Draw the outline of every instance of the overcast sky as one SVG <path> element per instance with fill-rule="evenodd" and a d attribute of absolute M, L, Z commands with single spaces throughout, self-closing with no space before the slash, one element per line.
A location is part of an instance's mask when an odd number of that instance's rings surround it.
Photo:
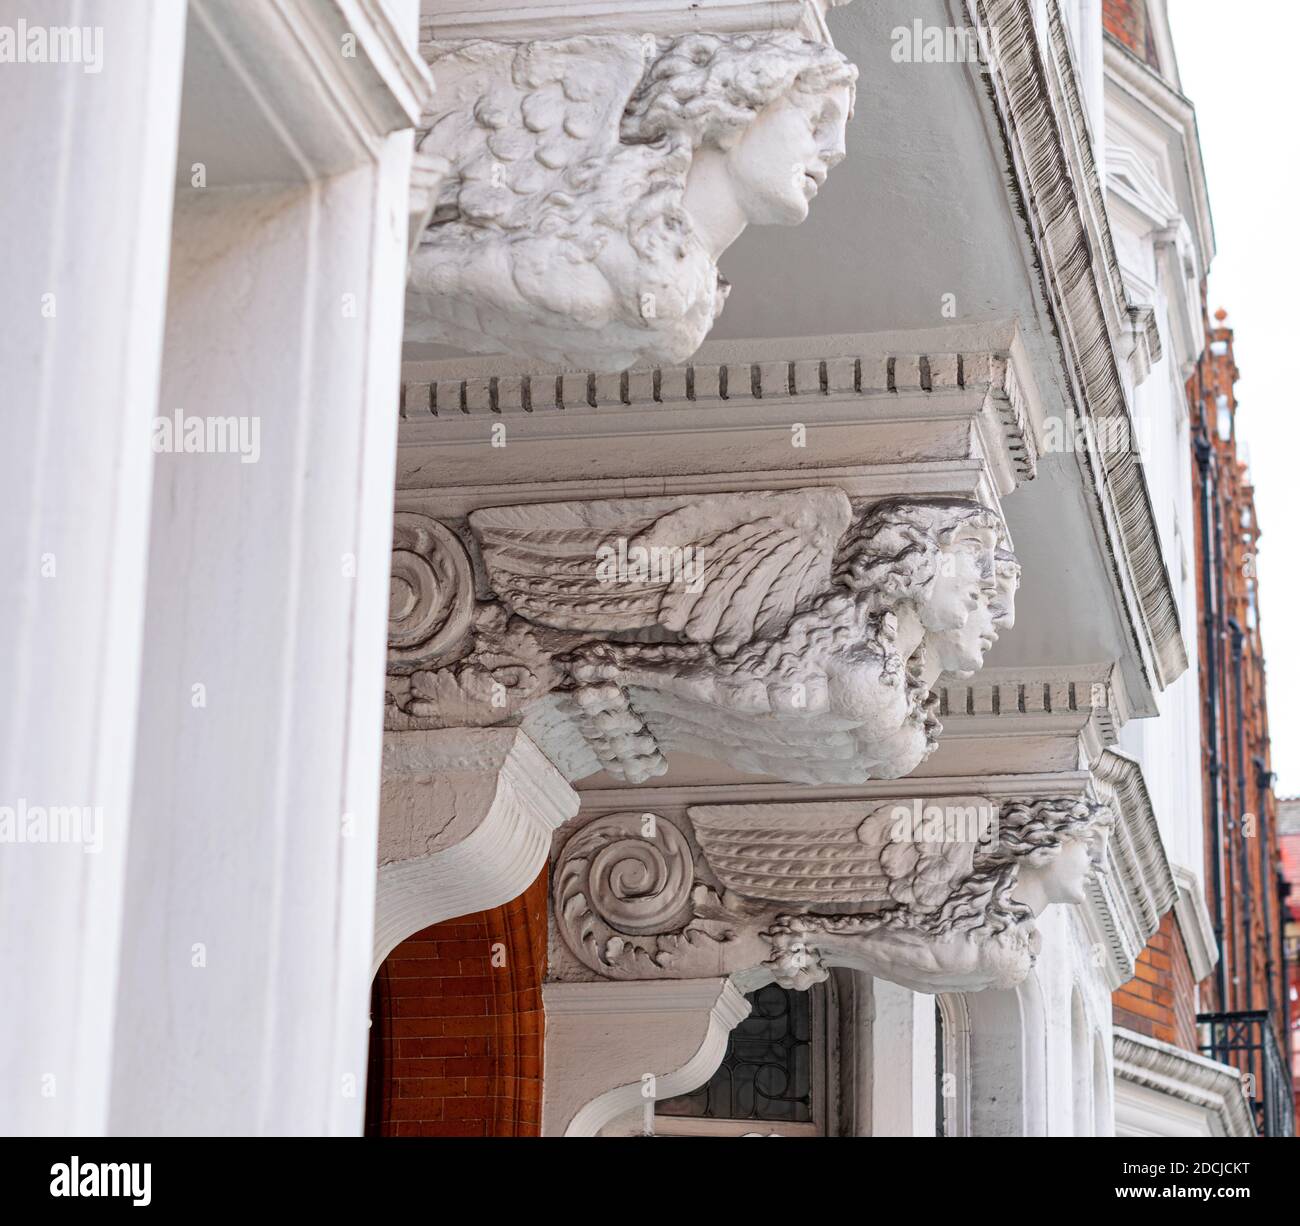
<path fill-rule="evenodd" d="M 1169 0 L 1183 90 L 1196 106 L 1217 245 L 1209 282 L 1209 309 L 1227 309 L 1240 373 L 1238 435 L 1247 446 L 1262 534 L 1259 548 L 1260 614 L 1268 676 L 1268 699 L 1273 763 L 1281 796 L 1300 793 L 1300 554 L 1300 425 L 1294 369 L 1300 360 L 1300 235 L 1296 234 L 1300 215 L 1300 71 L 1290 33 L 1300 5 L 1291 0 Z"/>

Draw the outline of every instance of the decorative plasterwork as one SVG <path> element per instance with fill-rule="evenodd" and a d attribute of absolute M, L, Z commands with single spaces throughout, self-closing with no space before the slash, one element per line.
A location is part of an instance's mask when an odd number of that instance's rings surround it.
<path fill-rule="evenodd" d="M 593 1136 L 617 1117 L 640 1107 L 652 1123 L 654 1102 L 692 1091 L 707 1081 L 722 1061 L 731 1029 L 751 1011 L 745 996 L 725 977 L 670 983 L 547 983 L 542 990 L 546 1021 L 543 1136 Z"/>
<path fill-rule="evenodd" d="M 1209 912 L 1201 879 L 1194 871 L 1176 865 L 1173 870 L 1178 889 L 1175 912 L 1183 942 L 1188 955 L 1194 981 L 1199 982 L 1207 977 L 1217 963 L 1219 956 L 1212 917 Z"/>
<path fill-rule="evenodd" d="M 1125 384 L 1130 316 L 1067 38 L 1058 6 L 1048 6 L 1045 38 L 1040 40 L 1030 0 L 967 0 L 967 10 L 991 51 L 984 80 L 992 96 L 1036 256 L 1043 271 L 1044 293 L 1058 329 L 1080 419 L 1112 428 L 1085 430 L 1086 444 L 1075 453 L 1099 500 L 1103 535 L 1116 557 L 1138 661 L 1155 688 L 1164 688 L 1186 669 L 1188 663 L 1174 590 L 1161 549 L 1159 531 L 1142 466 Z"/>
<path fill-rule="evenodd" d="M 461 514 L 480 506 L 545 497 L 591 497 L 607 474 L 631 492 L 694 492 L 707 479 L 713 489 L 766 489 L 833 481 L 853 497 L 968 496 L 992 506 L 1036 472 L 1044 411 L 1016 323 L 997 322 L 911 332 L 706 343 L 689 365 L 643 367 L 611 376 L 573 369 L 541 372 L 518 359 L 478 358 L 409 363 L 403 369 L 398 490 L 438 490 L 439 514 Z M 646 436 L 654 437 L 656 476 L 644 475 Z M 470 486 L 464 474 L 468 464 L 482 466 L 484 481 Z"/>
<path fill-rule="evenodd" d="M 649 33 L 593 35 L 520 43 L 477 40 L 427 48 L 440 86 L 418 147 L 449 162 L 430 222 L 411 258 L 405 333 L 409 340 L 447 342 L 475 352 L 504 352 L 613 372 L 643 362 L 683 362 L 701 345 L 731 288 L 718 272 L 717 259 L 748 225 L 798 224 L 845 149 L 845 128 L 852 110 L 856 69 L 828 44 L 781 32 L 736 34 L 695 33 L 659 38 Z"/>
<path fill-rule="evenodd" d="M 528 12 L 528 4 L 467 0 L 424 0 L 419 29 L 422 45 L 438 40 L 482 38 L 516 42 L 577 34 L 632 33 L 649 31 L 657 35 L 682 34 L 702 30 L 723 33 L 750 31 L 795 30 L 810 38 L 830 42 L 824 13 L 851 0 L 553 0 L 540 12 Z"/>
<path fill-rule="evenodd" d="M 1237 1069 L 1165 1043 L 1116 1026 L 1113 1041 L 1115 1077 L 1118 1091 L 1126 1084 L 1204 1113 L 1206 1135 L 1229 1137 L 1256 1136 L 1252 1109 Z M 1160 1135 L 1161 1124 L 1157 1119 L 1150 1128 L 1154 1135 Z M 1117 1093 L 1117 1115 L 1124 1109 Z M 1156 1115 L 1149 1107 L 1144 1114 Z"/>
<path fill-rule="evenodd" d="M 440 731 L 386 732 L 384 740 L 373 969 L 377 969 L 389 952 L 407 936 L 444 919 L 500 905 L 518 896 L 534 881 L 545 863 L 554 829 L 577 813 L 578 797 L 545 757 L 516 729 L 453 729 Z"/>
<path fill-rule="evenodd" d="M 1208 268 L 1215 251 L 1215 238 L 1194 105 L 1140 59 L 1114 40 L 1105 39 L 1103 50 L 1103 62 L 1107 78 L 1139 107 L 1177 135 L 1180 155 L 1174 162 L 1175 167 L 1186 172 L 1185 184 L 1192 207 L 1191 223 L 1199 248 L 1199 266 Z"/>
<path fill-rule="evenodd" d="M 934 690 L 945 735 L 939 752 L 921 768 L 926 775 L 944 775 L 987 772 L 1012 773 L 1087 769 L 1114 740 L 1130 713 L 1121 671 L 1112 664 L 1053 667 L 1031 667 L 983 670 L 971 680 L 942 675 Z"/>
<path fill-rule="evenodd" d="M 1120 751 L 1106 748 L 1092 768 L 1099 795 L 1117 817 L 1110 838 L 1103 871 L 1089 881 L 1089 904 L 1083 912 L 1091 934 L 1106 949 L 1108 986 L 1113 990 L 1133 977 L 1138 956 L 1158 927 L 1161 916 L 1176 903 L 1178 888 L 1161 839 L 1157 821 L 1138 761 Z"/>
<path fill-rule="evenodd" d="M 636 784 L 664 772 L 668 752 L 687 752 L 756 773 L 809 783 L 850 783 L 906 775 L 933 750 L 939 729 L 929 688 L 942 670 L 973 673 L 1013 613 L 1020 568 L 1003 544 L 1001 518 L 972 501 L 892 501 L 854 506 L 840 489 L 817 488 L 704 497 L 572 502 L 483 509 L 470 515 L 474 561 L 457 535 L 433 519 L 399 512 L 396 523 L 387 720 L 394 729 L 518 723 L 570 779 L 603 771 Z M 481 574 L 482 600 L 469 587 L 473 572 Z"/>
<path fill-rule="evenodd" d="M 1044 797 L 945 794 L 941 797 L 899 796 L 883 801 L 694 805 L 675 823 L 660 814 L 628 811 L 596 817 L 570 832 L 556 858 L 552 890 L 555 923 L 569 951 L 589 971 L 606 978 L 635 980 L 733 975 L 747 989 L 773 980 L 787 987 L 807 988 L 841 964 L 925 993 L 1014 987 L 1032 968 L 1039 944 L 1034 919 L 1052 902 L 1083 902 L 1086 880 L 1103 855 L 1112 816 L 1105 806 L 1080 794 Z"/>

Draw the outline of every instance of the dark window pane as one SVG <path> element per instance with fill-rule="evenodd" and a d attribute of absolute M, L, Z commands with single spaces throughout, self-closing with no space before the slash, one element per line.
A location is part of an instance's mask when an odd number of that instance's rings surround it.
<path fill-rule="evenodd" d="M 812 1048 L 809 993 L 785 989 L 773 984 L 748 995 L 752 1013 L 732 1031 L 724 1060 L 712 1079 L 698 1090 L 656 1104 L 657 1114 L 721 1119 L 747 1119 L 800 1123 L 812 1122 Z"/>

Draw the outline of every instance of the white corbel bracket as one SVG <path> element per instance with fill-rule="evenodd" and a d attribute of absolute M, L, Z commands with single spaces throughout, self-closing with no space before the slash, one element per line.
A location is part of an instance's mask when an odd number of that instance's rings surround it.
<path fill-rule="evenodd" d="M 373 970 L 406 936 L 445 919 L 500 905 L 518 896 L 534 881 L 546 863 L 553 830 L 577 813 L 579 798 L 556 769 L 520 730 L 512 728 L 458 729 L 387 732 L 384 742 Z"/>
<path fill-rule="evenodd" d="M 727 978 L 647 982 L 549 983 L 543 989 L 546 1022 L 543 1136 L 594 1136 L 608 1123 L 643 1104 L 690 1092 L 706 1082 L 723 1060 L 730 1031 L 750 1012 L 750 1003 Z"/>

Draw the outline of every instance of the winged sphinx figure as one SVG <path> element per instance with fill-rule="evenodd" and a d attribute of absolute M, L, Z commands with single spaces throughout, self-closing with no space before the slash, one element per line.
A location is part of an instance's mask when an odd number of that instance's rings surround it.
<path fill-rule="evenodd" d="M 717 258 L 748 224 L 798 224 L 829 171 L 844 155 L 844 130 L 852 107 L 856 69 L 834 48 L 783 32 L 765 35 L 608 36 L 513 44 L 478 41 L 450 45 L 433 64 L 440 85 L 420 150 L 451 166 L 411 264 L 406 325 L 408 339 L 448 342 L 472 351 L 513 353 L 605 371 L 686 360 L 708 334 L 729 290 L 717 271 Z"/>
<path fill-rule="evenodd" d="M 921 992 L 1012 987 L 1031 969 L 1040 943 L 1034 921 L 1049 904 L 1082 902 L 1088 877 L 1102 865 L 1112 816 L 1104 805 L 1081 796 L 995 802 L 986 797 L 962 797 L 926 807 L 938 816 L 916 820 L 909 804 L 844 802 L 696 806 L 688 811 L 695 844 L 672 821 L 639 812 L 605 815 L 576 828 L 559 851 L 554 872 L 555 915 L 564 943 L 583 966 L 603 977 L 622 979 L 688 978 L 739 975 L 749 988 L 771 980 L 800 990 L 825 978 L 832 965 L 850 966 Z"/>
<path fill-rule="evenodd" d="M 932 751 L 939 728 L 930 691 L 941 669 L 974 670 L 1010 617 L 1017 571 L 1012 555 L 998 556 L 1001 520 L 974 501 L 893 501 L 855 508 L 838 488 L 722 494 L 691 501 L 671 498 L 558 503 L 478 510 L 468 517 L 492 599 L 477 602 L 460 655 L 422 667 L 418 658 L 390 666 L 390 727 L 427 727 L 517 722 L 573 780 L 602 770 L 636 784 L 664 772 L 669 753 L 687 753 L 796 782 L 849 783 L 908 774 Z"/>

